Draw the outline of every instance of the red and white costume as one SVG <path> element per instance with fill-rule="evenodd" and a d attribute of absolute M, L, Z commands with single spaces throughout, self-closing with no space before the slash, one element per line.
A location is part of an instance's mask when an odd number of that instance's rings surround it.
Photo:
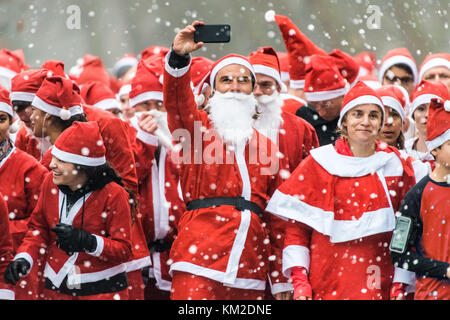
<path fill-rule="evenodd" d="M 197 108 L 194 96 L 190 86 L 190 66 L 178 69 L 171 68 L 168 63 L 169 53 L 166 57 L 166 70 L 164 76 L 164 103 L 168 113 L 169 128 L 173 134 L 184 133 L 192 139 L 187 143 L 188 148 L 182 152 L 181 181 L 181 188 L 183 192 L 183 199 L 187 202 L 198 199 L 217 197 L 241 197 L 264 208 L 268 198 L 271 175 L 264 172 L 264 167 L 261 163 L 261 157 L 268 157 L 265 143 L 261 143 L 260 134 L 254 130 L 250 141 L 234 146 L 234 150 L 227 149 L 225 143 L 203 137 L 213 132 L 212 123 L 206 112 Z M 232 206 L 222 205 L 215 207 L 203 208 L 185 212 L 178 225 L 178 235 L 172 246 L 170 257 L 173 262 L 170 267 L 171 274 L 179 272 L 186 273 L 214 280 L 216 284 L 222 284 L 227 287 L 249 290 L 259 290 L 262 298 L 267 276 L 270 250 L 267 231 L 258 215 L 247 209 L 241 211 Z M 235 55 L 230 55 L 216 62 L 215 67 L 231 61 L 242 64 L 245 59 L 245 66 L 250 70 L 254 69 L 245 58 Z M 203 150 L 211 151 L 216 150 L 215 159 L 204 158 Z M 251 159 L 250 154 L 256 150 L 260 157 Z M 174 278 L 172 290 L 183 289 L 176 288 Z M 218 287 L 213 290 L 225 290 Z"/>
<path fill-rule="evenodd" d="M 0 237 L 0 274 L 2 275 L 0 278 L 0 299 L 5 300 L 14 300 L 15 298 L 14 287 L 11 285 L 6 283 L 3 276 L 9 263 L 13 256 L 13 251 L 11 235 L 9 231 L 8 214 L 8 209 L 5 201 L 3 200 L 4 196 L 0 192 L 0 224 L 1 228 Z"/>
<path fill-rule="evenodd" d="M 395 213 L 404 195 L 415 182 L 412 171 L 393 149 L 389 147 L 383 150 L 378 146 L 376 153 L 368 158 L 354 158 L 348 145 L 344 140 L 338 140 L 335 147 L 328 145 L 311 151 L 311 156 L 302 162 L 290 178 L 280 186 L 269 202 L 267 210 L 281 217 L 295 221 L 286 230 L 285 246 L 283 252 L 283 272 L 289 277 L 291 267 L 303 267 L 307 269 L 314 299 L 385 299 L 389 297 L 390 286 L 393 280 L 394 268 L 390 260 L 388 247 L 395 224 Z M 369 283 L 368 275 L 377 273 L 376 283 Z"/>

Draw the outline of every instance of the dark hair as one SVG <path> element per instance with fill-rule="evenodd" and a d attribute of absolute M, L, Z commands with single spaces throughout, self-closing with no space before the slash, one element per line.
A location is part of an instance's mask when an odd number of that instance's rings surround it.
<path fill-rule="evenodd" d="M 137 199 L 134 192 L 124 187 L 122 179 L 116 172 L 109 164 L 110 163 L 105 163 L 104 165 L 92 167 L 93 166 L 75 165 L 77 170 L 85 173 L 88 179 L 84 187 L 92 191 L 101 189 L 109 183 L 113 181 L 125 189 L 129 195 L 129 201 L 131 212 L 132 223 L 133 223 L 136 215 L 138 204 Z"/>
<path fill-rule="evenodd" d="M 60 126 L 62 130 L 63 131 L 71 126 L 75 121 L 82 122 L 88 122 L 87 118 L 86 118 L 85 114 L 77 114 L 75 115 L 74 115 L 67 120 L 63 120 L 60 118 L 55 116 L 54 118 L 56 122 L 56 124 Z"/>
<path fill-rule="evenodd" d="M 11 102 L 13 106 L 14 111 L 17 113 L 22 111 L 26 108 L 30 106 L 31 106 L 31 102 L 27 101 L 17 100 L 12 100 Z"/>
<path fill-rule="evenodd" d="M 400 131 L 400 134 L 396 141 L 395 147 L 399 150 L 401 150 L 405 148 L 405 138 L 402 131 L 401 133 Z"/>

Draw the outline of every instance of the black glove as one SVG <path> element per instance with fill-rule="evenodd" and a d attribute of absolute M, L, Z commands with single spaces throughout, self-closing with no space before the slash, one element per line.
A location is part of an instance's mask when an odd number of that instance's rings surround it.
<path fill-rule="evenodd" d="M 57 243 L 58 247 L 65 251 L 69 256 L 75 252 L 79 252 L 86 251 L 91 252 L 95 250 L 97 245 L 97 241 L 95 237 L 87 231 L 81 230 L 68 224 L 58 223 L 55 227 L 50 230 L 55 232 L 57 236 Z"/>
<path fill-rule="evenodd" d="M 4 274 L 4 278 L 6 282 L 11 284 L 14 285 L 17 283 L 21 276 L 23 276 L 27 274 L 31 266 L 29 262 L 25 259 L 23 258 L 17 258 L 19 259 L 13 261 L 9 263 Z"/>

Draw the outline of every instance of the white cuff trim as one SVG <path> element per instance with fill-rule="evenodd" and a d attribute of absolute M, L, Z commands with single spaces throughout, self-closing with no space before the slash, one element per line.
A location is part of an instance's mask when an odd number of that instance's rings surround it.
<path fill-rule="evenodd" d="M 94 235 L 96 239 L 97 243 L 96 249 L 92 252 L 85 252 L 93 256 L 99 257 L 102 254 L 104 246 L 104 241 L 102 237 L 100 236 Z"/>
<path fill-rule="evenodd" d="M 172 53 L 172 51 L 170 51 L 165 57 L 165 70 L 172 76 L 176 78 L 182 77 L 182 76 L 186 74 L 190 68 L 192 59 L 191 58 L 189 55 L 189 62 L 187 66 L 180 69 L 176 69 L 171 67 L 168 62 L 169 60 L 169 58 Z"/>

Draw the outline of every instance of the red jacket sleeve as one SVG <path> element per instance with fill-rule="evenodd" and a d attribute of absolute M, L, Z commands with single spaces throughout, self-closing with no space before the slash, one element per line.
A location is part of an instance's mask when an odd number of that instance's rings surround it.
<path fill-rule="evenodd" d="M 13 287 L 5 282 L 3 274 L 4 275 L 6 268 L 12 259 L 13 256 L 12 249 L 13 251 L 11 235 L 9 231 L 9 223 L 8 210 L 5 202 L 3 199 L 3 195 L 0 194 L 0 299 L 13 299 L 14 296 Z"/>

